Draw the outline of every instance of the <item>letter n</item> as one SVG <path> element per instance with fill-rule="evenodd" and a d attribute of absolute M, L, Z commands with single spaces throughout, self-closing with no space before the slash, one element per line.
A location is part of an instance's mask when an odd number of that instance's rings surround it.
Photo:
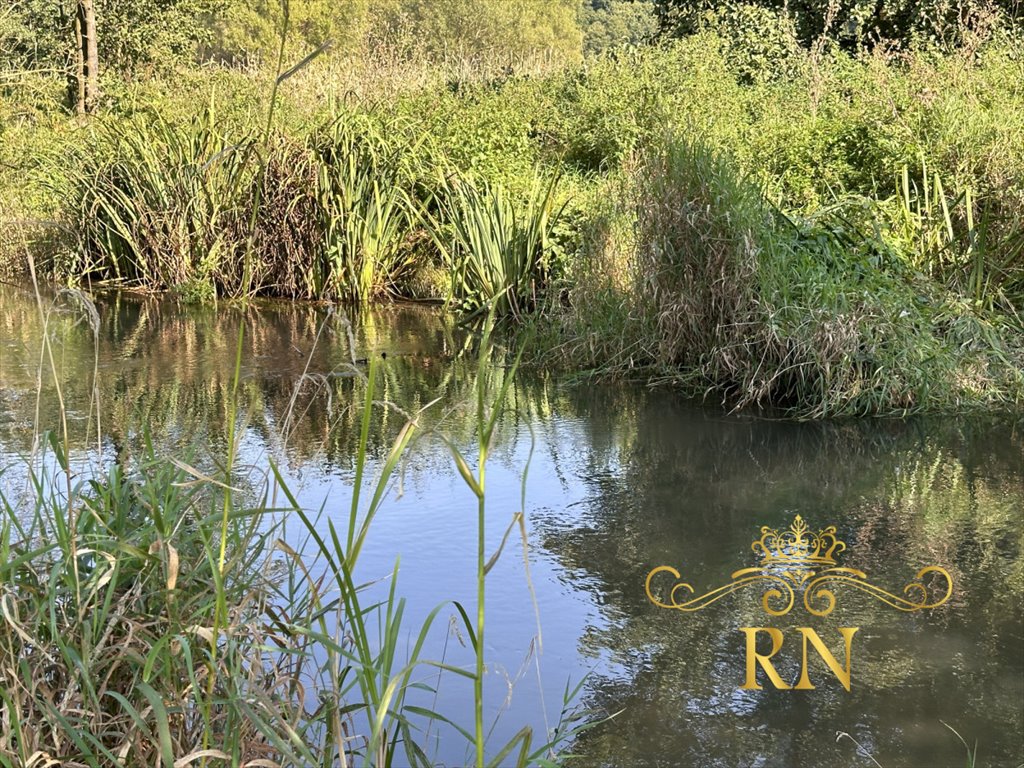
<path fill-rule="evenodd" d="M 851 689 L 851 671 L 852 641 L 854 635 L 860 628 L 839 628 L 845 642 L 845 669 L 840 666 L 837 660 L 818 635 L 813 629 L 805 627 L 796 628 L 803 635 L 802 650 L 802 663 L 801 676 L 795 688 L 797 690 L 811 690 L 815 688 L 809 679 L 807 657 L 809 639 L 820 657 L 827 665 L 849 693 Z"/>

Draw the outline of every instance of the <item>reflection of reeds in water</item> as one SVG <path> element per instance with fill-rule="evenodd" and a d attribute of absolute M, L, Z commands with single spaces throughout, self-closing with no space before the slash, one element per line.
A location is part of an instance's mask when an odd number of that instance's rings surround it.
<path fill-rule="evenodd" d="M 249 427 L 269 442 L 280 443 L 283 429 L 291 460 L 302 463 L 315 456 L 335 465 L 349 466 L 355 447 L 363 380 L 351 370 L 365 371 L 368 358 L 381 359 L 379 397 L 412 410 L 441 397 L 437 414 L 450 430 L 465 431 L 466 416 L 448 411 L 475 387 L 474 338 L 437 311 L 407 305 L 355 313 L 350 321 L 341 310 L 291 303 L 252 303 L 245 312 L 233 306 L 188 308 L 151 297 L 114 294 L 100 301 L 98 388 L 108 438 L 122 451 L 145 430 L 169 449 L 197 440 L 222 448 L 226 437 L 224 421 L 239 322 L 245 323 L 240 408 Z M 32 424 L 41 326 L 30 295 L 9 287 L 0 287 L 0 327 L 10 341 L 0 357 L 0 385 L 13 395 L 4 407 L 15 424 Z M 81 372 L 92 370 L 93 336 L 69 306 L 51 317 L 50 330 L 60 348 L 61 375 L 67 380 L 65 396 L 74 412 L 84 411 L 91 384 Z M 511 393 L 519 409 L 546 412 L 544 382 L 524 377 Z M 382 410 L 368 450 L 378 456 L 402 420 L 393 411 Z M 29 449 L 27 434 L 6 426 L 7 450 L 24 453 Z M 42 424 L 52 427 L 56 418 L 55 401 L 44 392 Z M 76 446 L 84 445 L 84 426 L 72 419 L 71 430 Z M 352 328 L 355 350 L 350 350 L 348 325 Z"/>
<path fill-rule="evenodd" d="M 28 498 L 0 498 L 0 765 L 48 762 L 87 765 L 158 764 L 169 767 L 206 759 L 250 765 L 255 756 L 279 766 L 431 764 L 413 720 L 444 728 L 453 724 L 442 713 L 414 704 L 408 695 L 433 691 L 422 678 L 472 684 L 477 716 L 473 733 L 457 725 L 447 733 L 464 737 L 480 768 L 487 754 L 483 721 L 484 581 L 504 545 L 484 540 L 483 470 L 516 368 L 503 369 L 485 339 L 475 360 L 457 358 L 438 370 L 404 346 L 430 332 L 454 355 L 457 337 L 435 314 L 400 312 L 358 317 L 351 337 L 345 318 L 311 307 L 279 309 L 257 306 L 183 316 L 164 303 L 121 296 L 102 308 L 84 338 L 72 315 L 44 309 L 34 320 L 29 303 L 4 300 L 0 322 L 19 329 L 23 349 L 5 356 L 4 386 L 27 392 L 32 383 L 33 331 L 57 352 L 39 374 L 61 393 L 57 416 L 62 421 L 73 381 L 105 393 L 99 405 L 113 410 L 111 435 L 144 431 L 131 451 L 81 477 L 69 462 L 72 435 L 46 441 L 57 468 L 52 474 L 35 444 L 30 447 Z M 418 627 L 409 627 L 394 567 L 385 599 L 370 601 L 354 576 L 360 552 L 411 438 L 424 427 L 419 406 L 400 410 L 380 401 L 400 396 L 411 402 L 437 391 L 469 397 L 468 422 L 479 434 L 477 612 L 474 621 L 460 604 L 440 603 Z M 323 519 L 298 505 L 272 457 L 253 473 L 235 461 L 239 431 L 224 415 L 237 413 L 252 426 L 273 431 L 286 449 L 345 452 L 355 476 L 348 520 Z M 566 700 L 556 730 L 535 742 L 529 725 L 493 752 L 495 763 L 525 766 L 555 757 L 579 720 Z M 449 611 L 472 647 L 474 672 L 428 657 L 425 643 L 441 610 Z M 200 433 L 222 442 L 198 452 L 218 466 L 207 475 L 180 440 Z M 292 548 L 277 511 L 297 518 L 307 546 Z M 335 398 L 345 403 L 339 411 L 316 415 L 317 405 Z M 232 373 L 230 338 L 242 338 Z M 367 470 L 374 457 L 381 461 L 372 481 Z M 323 391 L 304 392 L 310 382 L 322 383 Z"/>
<path fill-rule="evenodd" d="M 919 540 L 919 555 L 952 553 L 973 538 L 997 541 L 1010 531 L 1014 509 L 1024 505 L 1024 434 L 1018 421 L 1011 418 L 935 419 L 801 423 L 726 416 L 690 405 L 663 391 L 571 389 L 559 410 L 579 414 L 587 426 L 589 451 L 582 473 L 590 475 L 596 494 L 588 509 L 598 526 L 597 539 L 615 539 L 614 545 L 639 554 L 649 550 L 643 542 L 684 542 L 703 530 L 736 539 L 742 550 L 750 551 L 748 534 L 761 525 L 787 526 L 796 512 L 822 526 L 848 518 L 844 534 L 856 538 L 859 526 L 872 522 L 886 534 L 877 541 L 879 563 L 896 554 L 901 524 Z M 571 568 L 608 560 L 588 551 L 566 552 Z M 558 543 L 560 553 L 576 538 L 572 535 Z"/>
<path fill-rule="evenodd" d="M 349 419 L 340 425 L 351 427 L 354 417 L 344 409 L 358 397 L 358 377 L 345 375 L 343 365 L 352 358 L 387 352 L 388 343 L 411 345 L 413 338 L 442 338 L 438 355 L 454 354 L 456 347 L 452 332 L 438 316 L 425 312 L 384 313 L 356 320 L 357 349 L 350 355 L 342 316 L 328 318 L 325 310 L 310 306 L 252 306 L 245 312 L 229 307 L 218 310 L 194 308 L 184 313 L 175 305 L 153 299 L 117 296 L 101 304 L 99 388 L 113 434 L 128 435 L 147 427 L 155 437 L 177 434 L 204 435 L 215 441 L 224 438 L 223 423 L 238 324 L 245 323 L 242 405 L 252 424 L 271 424 L 282 419 L 294 395 L 305 418 L 297 419 L 291 433 L 293 446 L 298 452 L 319 442 L 339 417 Z M 29 298 L 6 288 L 0 310 L 0 324 L 9 340 L 1 361 L 3 386 L 13 392 L 31 393 L 36 387 L 40 323 Z M 68 400 L 74 404 L 82 402 L 84 377 L 79 374 L 92 369 L 92 333 L 77 324 L 75 315 L 60 313 L 51 318 L 50 330 L 60 346 L 61 375 L 68 380 Z M 438 365 L 423 363 L 432 357 L 411 351 L 391 354 L 384 372 L 384 396 L 420 397 L 425 402 L 441 381 Z M 319 387 L 306 382 L 295 394 L 308 361 L 308 371 L 321 377 Z M 326 325 L 318 348 L 312 348 L 322 323 Z M 21 422 L 29 414 L 17 414 Z"/>
<path fill-rule="evenodd" d="M 913 520 L 907 554 L 945 564 L 961 588 L 954 595 L 954 601 L 990 615 L 1013 615 L 1024 595 L 1024 530 L 1021 526 L 1024 503 L 1024 464 L 1019 460 L 1024 453 L 1011 428 L 1004 453 L 996 450 L 981 463 L 963 460 L 963 445 L 941 446 L 915 457 L 908 457 L 887 479 L 888 497 L 872 511 L 886 520 Z M 968 587 L 980 573 L 991 590 L 973 590 Z M 869 510 L 860 513 L 869 521 Z"/>
<path fill-rule="evenodd" d="M 603 593 L 626 622 L 589 635 L 585 645 L 596 655 L 662 643 L 681 627 L 679 615 L 649 616 L 649 607 L 635 587 L 653 566 L 666 562 L 683 568 L 685 577 L 707 588 L 726 581 L 732 569 L 753 565 L 750 547 L 762 525 L 787 527 L 798 512 L 813 526 L 837 525 L 847 547 L 840 565 L 862 569 L 898 594 L 922 566 L 937 564 L 949 570 L 957 587 L 952 599 L 928 620 L 935 622 L 988 622 L 994 636 L 1024 595 L 1024 552 L 1019 511 L 1024 505 L 1024 437 L 1014 420 L 922 420 L 827 424 L 792 424 L 710 414 L 659 392 L 631 393 L 625 405 L 619 392 L 574 390 L 575 409 L 591 427 L 594 446 L 579 470 L 592 492 L 570 523 L 558 516 L 541 520 L 545 547 L 572 573 L 586 573 L 588 590 Z M 686 638 L 698 632 L 709 615 L 686 615 Z M 886 621 L 888 609 L 871 607 L 870 624 Z"/>

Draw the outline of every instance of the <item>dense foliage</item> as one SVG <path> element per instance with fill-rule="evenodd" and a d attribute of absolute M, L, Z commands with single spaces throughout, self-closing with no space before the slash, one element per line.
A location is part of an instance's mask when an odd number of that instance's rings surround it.
<path fill-rule="evenodd" d="M 624 45 L 635 46 L 650 42 L 655 36 L 657 31 L 657 18 L 654 11 L 654 4 L 648 0 L 584 0 L 580 16 L 580 22 L 584 37 L 583 42 L 584 52 L 591 54 L 600 53 L 613 50 Z"/>
<path fill-rule="evenodd" d="M 291 0 L 286 4 L 270 0 L 160 0 L 95 0 L 103 66 L 107 72 L 130 73 L 142 67 L 172 68 L 210 59 L 229 62 L 273 58 L 287 8 L 289 51 L 299 55 L 330 41 L 336 50 L 356 50 L 369 42 L 399 44 L 412 53 L 475 55 L 496 50 L 515 55 L 548 50 L 570 58 L 578 56 L 582 45 L 581 22 L 588 35 L 588 46 L 596 51 L 624 43 L 637 43 L 654 30 L 650 3 L 618 0 L 580 12 L 576 0 L 520 0 L 516 2 L 452 0 L 428 3 L 421 0 L 389 0 L 375 4 L 362 0 Z M 68 69 L 74 52 L 75 0 L 14 0 L 0 12 L 0 69 Z"/>
<path fill-rule="evenodd" d="M 469 312 L 493 305 L 517 318 L 536 311 L 544 318 L 545 344 L 570 366 L 612 373 L 637 368 L 728 404 L 780 406 L 802 415 L 852 414 L 1019 403 L 1024 384 L 1020 307 L 1024 306 L 1024 95 L 1021 39 L 1010 25 L 976 30 L 970 45 L 941 54 L 931 47 L 846 53 L 833 37 L 805 49 L 795 22 L 753 5 L 719 9 L 715 24 L 681 40 L 616 50 L 578 63 L 491 46 L 472 55 L 430 54 L 429 38 L 399 32 L 427 21 L 394 10 L 393 38 L 368 36 L 370 48 L 325 54 L 283 83 L 279 125 L 263 137 L 265 68 L 179 67 L 173 77 L 108 78 L 104 114 L 81 127 L 63 121 L 44 76 L 12 88 L 0 156 L 11 182 L 3 198 L 18 219 L 58 222 L 32 231 L 57 278 L 174 290 L 192 300 L 251 292 L 290 297 L 363 300 L 390 295 L 444 299 Z M 729 241 L 746 244 L 716 261 L 736 293 L 717 296 L 704 254 Z M 611 4 L 587 6 L 593 15 L 617 13 Z M 702 200 L 722 218 L 697 217 Z"/>
<path fill-rule="evenodd" d="M 224 8 L 224 0 L 165 0 L 157 4 L 146 0 L 97 0 L 98 35 L 102 42 L 102 53 L 105 67 L 124 72 L 142 66 L 190 58 L 198 46 L 212 38 L 208 20 Z M 75 12 L 75 0 L 15 0 L 0 15 L 0 70 L 11 66 L 67 69 L 73 56 Z"/>
<path fill-rule="evenodd" d="M 962 43 L 966 31 L 989 25 L 997 17 L 1004 23 L 1017 21 L 1022 11 L 1020 0 L 849 0 L 822 2 L 814 0 L 655 0 L 660 25 L 663 31 L 678 35 L 690 34 L 722 17 L 749 15 L 755 8 L 786 17 L 794 23 L 798 38 L 806 46 L 824 36 L 834 37 L 851 49 L 861 45 L 872 46 L 881 42 L 903 44 L 928 41 L 949 45 Z"/>

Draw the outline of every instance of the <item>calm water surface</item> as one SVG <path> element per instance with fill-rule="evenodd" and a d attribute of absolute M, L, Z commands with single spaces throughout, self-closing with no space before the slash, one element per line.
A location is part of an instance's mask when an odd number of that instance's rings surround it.
<path fill-rule="evenodd" d="M 574 385 L 541 371 L 527 369 L 517 376 L 488 473 L 488 549 L 494 551 L 520 502 L 520 480 L 527 467 L 526 508 L 532 601 L 520 544 L 513 538 L 488 578 L 487 689 L 494 744 L 505 743 L 524 723 L 541 731 L 557 722 L 566 686 L 584 680 L 577 704 L 611 720 L 584 733 L 573 745 L 581 766 L 883 766 L 889 768 L 963 766 L 966 752 L 946 723 L 978 750 L 978 766 L 1018 766 L 1024 762 L 1024 421 L 1022 415 L 799 424 L 701 410 L 668 392 L 623 385 Z M 96 334 L 64 296 L 47 315 L 81 472 L 137 454 L 144 425 L 167 453 L 198 444 L 199 458 L 223 454 L 224 417 L 239 322 L 246 323 L 242 394 L 246 414 L 242 461 L 258 476 L 277 457 L 304 506 L 347 521 L 360 387 L 344 366 L 350 356 L 346 323 L 323 307 L 262 304 L 248 310 L 181 307 L 166 301 L 121 295 L 99 299 Z M 902 613 L 858 592 L 837 590 L 837 609 L 824 619 L 801 610 L 773 619 L 760 611 L 760 590 L 741 591 L 695 613 L 659 610 L 644 597 L 644 577 L 654 565 L 674 564 L 699 593 L 727 583 L 733 571 L 758 564 L 750 547 L 764 525 L 785 529 L 798 513 L 815 529 L 833 524 L 847 545 L 839 564 L 867 572 L 872 582 L 898 593 L 924 565 L 941 564 L 952 574 L 956 588 L 950 602 L 930 612 Z M 403 477 L 376 521 L 359 567 L 365 580 L 386 577 L 401 553 L 397 590 L 408 598 L 411 627 L 443 600 L 458 599 L 472 611 L 475 595 L 476 502 L 430 431 L 411 452 Z M 437 399 L 424 420 L 469 453 L 475 448 L 468 401 L 475 377 L 475 339 L 440 313 L 422 308 L 388 307 L 352 319 L 357 358 L 385 354 L 381 396 L 411 411 Z M 58 425 L 57 394 L 49 382 L 36 397 L 42 326 L 34 296 L 20 288 L 0 285 L 0 467 L 0 489 L 19 491 L 36 421 L 51 429 Z M 789 683 L 799 677 L 799 626 L 813 627 L 842 660 L 838 627 L 855 627 L 850 692 L 811 654 L 812 691 L 744 689 L 744 626 L 778 626 L 786 638 L 776 666 Z M 455 677 L 442 681 L 439 697 L 422 702 L 471 728 L 471 685 Z M 468 666 L 471 656 L 441 621 L 427 655 Z M 429 740 L 439 762 L 461 766 L 467 755 L 459 736 L 433 728 Z M 370 450 L 378 462 L 403 419 L 391 411 L 376 424 Z"/>

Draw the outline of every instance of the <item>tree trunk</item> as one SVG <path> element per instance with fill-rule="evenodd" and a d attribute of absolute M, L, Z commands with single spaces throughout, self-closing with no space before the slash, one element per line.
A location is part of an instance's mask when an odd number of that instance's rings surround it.
<path fill-rule="evenodd" d="M 75 103 L 75 109 L 78 114 L 85 114 L 85 68 L 82 21 L 81 13 L 76 11 L 74 26 L 75 36 L 75 72 L 73 81 L 70 85 L 72 97 Z"/>
<path fill-rule="evenodd" d="M 94 0 L 78 0 L 75 26 L 77 47 L 77 90 L 76 107 L 79 114 L 91 113 L 95 108 L 99 91 L 98 66 L 98 52 L 96 32 L 96 22 Z"/>

